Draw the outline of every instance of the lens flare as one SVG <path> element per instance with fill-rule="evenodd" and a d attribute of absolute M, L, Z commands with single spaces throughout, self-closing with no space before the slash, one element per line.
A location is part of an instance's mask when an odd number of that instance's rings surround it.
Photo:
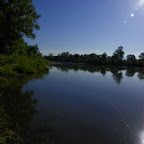
<path fill-rule="evenodd" d="M 140 0 L 138 4 L 138 7 L 140 7 L 144 5 L 144 0 Z"/>
<path fill-rule="evenodd" d="M 136 12 L 140 10 L 143 5 L 144 7 L 144 0 L 138 0 L 137 5 L 136 3 L 136 7 L 133 11 L 123 22 L 125 24 L 127 24 L 129 22 L 129 18 L 134 18 L 136 13 L 138 13 Z"/>
<path fill-rule="evenodd" d="M 134 14 L 132 12 L 131 17 L 134 17 Z"/>
<path fill-rule="evenodd" d="M 140 140 L 140 144 L 144 144 L 144 132 L 141 132 L 139 136 Z"/>

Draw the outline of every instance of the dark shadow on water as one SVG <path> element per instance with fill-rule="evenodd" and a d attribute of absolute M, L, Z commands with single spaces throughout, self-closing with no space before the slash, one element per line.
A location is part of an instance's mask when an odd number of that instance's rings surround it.
<path fill-rule="evenodd" d="M 113 73 L 112 77 L 113 75 L 113 78 L 117 84 L 120 84 L 122 79 L 123 79 L 123 73 L 121 72 L 116 72 L 118 73 Z"/>
<path fill-rule="evenodd" d="M 137 75 L 140 80 L 144 80 L 144 73 L 141 73 L 141 72 Z"/>
<path fill-rule="evenodd" d="M 133 77 L 135 75 L 136 71 L 136 69 L 131 68 L 127 68 L 126 71 L 126 76 L 129 77 Z"/>
<path fill-rule="evenodd" d="M 42 137 L 41 135 L 45 134 L 46 135 L 50 134 L 51 130 L 49 131 L 44 130 L 43 132 L 40 132 L 40 129 L 39 131 L 34 133 L 30 133 L 30 126 L 33 119 L 33 116 L 38 112 L 36 106 L 38 102 L 38 100 L 34 98 L 33 97 L 34 92 L 32 91 L 26 91 L 22 92 L 22 86 L 32 80 L 37 79 L 42 79 L 44 75 L 45 74 L 39 74 L 37 75 L 21 76 L 9 77 L 6 79 L 1 79 L 0 82 L 0 95 L 1 93 L 0 100 L 0 107 L 2 107 L 5 112 L 5 116 L 6 114 L 8 118 L 6 122 L 8 123 L 7 128 L 11 130 L 17 134 L 19 136 L 18 137 L 22 138 L 24 144 L 32 144 L 34 139 L 28 139 L 28 138 L 31 134 L 31 137 L 36 137 L 42 142 L 43 142 Z M 18 139 L 17 141 L 8 138 L 6 142 L 6 144 L 17 144 L 21 143 Z M 47 141 L 49 140 L 49 143 L 47 144 L 50 144 L 50 140 L 51 139 L 47 139 Z"/>

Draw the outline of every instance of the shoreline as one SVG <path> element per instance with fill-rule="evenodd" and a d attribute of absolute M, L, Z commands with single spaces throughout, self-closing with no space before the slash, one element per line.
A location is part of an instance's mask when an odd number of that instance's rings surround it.
<path fill-rule="evenodd" d="M 144 67 L 139 67 L 133 66 L 135 67 L 131 66 L 119 65 L 114 65 L 110 64 L 112 65 L 108 64 L 97 64 L 83 63 L 69 62 L 53 61 L 49 61 L 52 63 L 49 65 L 62 64 L 69 64 L 73 65 L 71 64 L 76 65 L 85 65 L 97 67 L 98 66 L 112 67 L 119 67 L 127 69 L 128 68 L 138 69 L 142 69 L 143 71 Z"/>

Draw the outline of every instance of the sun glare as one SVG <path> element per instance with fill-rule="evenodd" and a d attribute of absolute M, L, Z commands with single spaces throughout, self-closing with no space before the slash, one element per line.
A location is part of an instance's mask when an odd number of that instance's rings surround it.
<path fill-rule="evenodd" d="M 134 17 L 134 14 L 132 12 L 131 17 Z"/>
<path fill-rule="evenodd" d="M 139 136 L 140 136 L 140 144 L 144 144 L 144 132 L 141 132 Z"/>
<path fill-rule="evenodd" d="M 140 0 L 138 5 L 140 8 L 143 4 L 144 6 L 144 0 Z"/>

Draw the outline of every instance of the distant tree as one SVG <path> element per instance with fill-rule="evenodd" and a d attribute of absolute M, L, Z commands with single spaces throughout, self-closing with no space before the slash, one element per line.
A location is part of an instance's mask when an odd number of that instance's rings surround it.
<path fill-rule="evenodd" d="M 0 24 L 2 31 L 0 29 L 0 54 L 10 54 L 14 52 L 18 46 L 16 46 L 19 40 L 21 40 L 25 35 L 27 38 L 31 38 L 33 39 L 35 38 L 35 34 L 33 32 L 34 29 L 37 30 L 40 28 L 37 22 L 37 21 L 40 17 L 35 10 L 35 8 L 33 4 L 33 0 L 0 0 Z"/>
<path fill-rule="evenodd" d="M 119 49 L 116 49 L 112 56 L 107 56 L 107 54 L 105 53 L 101 54 L 103 55 L 98 55 L 94 53 L 88 54 L 78 55 L 80 54 L 69 54 L 69 52 L 62 52 L 62 53 L 57 55 L 57 56 L 50 55 L 46 57 L 45 58 L 49 60 L 57 61 L 68 62 L 84 63 L 88 63 L 94 65 L 100 65 L 105 64 L 103 65 L 109 64 L 107 65 L 111 65 L 115 64 L 113 65 L 130 66 L 135 66 L 144 67 L 144 61 L 142 60 L 137 60 L 135 56 L 136 55 L 129 54 L 131 55 L 127 55 L 127 60 L 123 60 L 124 56 L 124 54 L 123 47 L 121 46 L 119 47 L 117 48 Z M 139 57 L 142 59 L 144 59 L 144 53 L 141 53 L 141 55 Z M 126 74 L 129 75 L 129 74 L 130 73 Z M 115 71 L 114 73 L 116 73 Z"/>
<path fill-rule="evenodd" d="M 95 53 L 91 53 L 90 55 L 89 53 L 89 57 L 95 57 L 97 55 Z"/>
<path fill-rule="evenodd" d="M 144 52 L 140 54 L 139 57 L 141 60 L 144 60 Z"/>
<path fill-rule="evenodd" d="M 70 52 L 62 52 L 59 57 L 60 57 L 60 59 L 61 61 L 66 62 L 68 61 L 69 53 Z"/>
<path fill-rule="evenodd" d="M 69 52 L 63 52 L 59 55 L 62 57 L 68 57 L 69 56 Z"/>
<path fill-rule="evenodd" d="M 101 56 L 101 60 L 104 61 L 106 61 L 107 57 L 107 54 L 105 53 L 104 52 Z"/>
<path fill-rule="evenodd" d="M 135 61 L 136 59 L 135 55 L 127 55 L 127 61 Z"/>
<path fill-rule="evenodd" d="M 80 60 L 80 55 L 78 54 L 74 54 L 73 57 L 74 62 L 78 62 L 79 64 Z"/>
<path fill-rule="evenodd" d="M 125 52 L 124 54 L 123 47 L 122 46 L 118 47 L 118 50 L 117 48 L 113 54 L 113 57 L 117 60 L 122 60 L 124 56 Z"/>
<path fill-rule="evenodd" d="M 53 57 L 53 54 L 51 53 L 47 56 L 52 57 Z"/>

